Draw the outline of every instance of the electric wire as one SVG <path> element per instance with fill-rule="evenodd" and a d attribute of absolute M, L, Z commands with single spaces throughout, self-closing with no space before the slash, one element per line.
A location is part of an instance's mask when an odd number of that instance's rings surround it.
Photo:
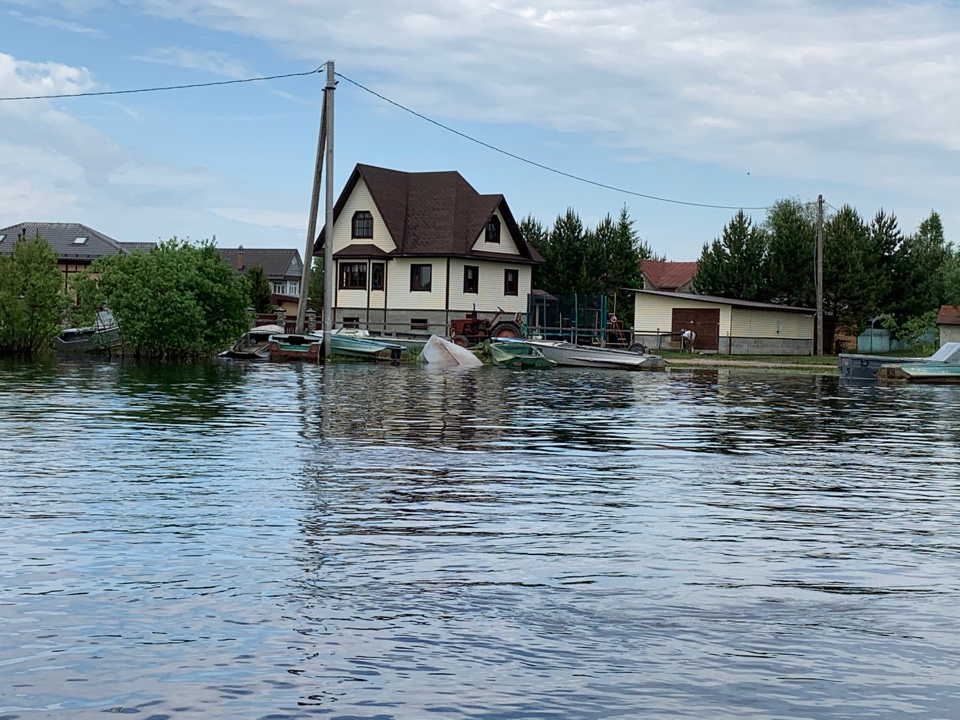
<path fill-rule="evenodd" d="M 107 91 L 98 91 L 44 95 L 9 97 L 0 97 L 0 101 L 16 101 L 104 96 L 144 93 L 209 87 L 274 80 L 286 78 L 309 76 L 319 73 L 323 66 L 310 71 L 230 80 L 167 86 Z"/>
<path fill-rule="evenodd" d="M 770 206 L 737 206 L 695 202 L 647 194 L 600 182 L 537 162 L 511 152 L 464 133 L 403 105 L 336 71 L 335 75 L 360 89 L 401 110 L 462 138 L 498 153 L 542 170 L 586 184 L 624 194 L 649 200 L 684 206 L 712 209 L 768 211 Z M 222 86 L 308 76 L 320 73 L 324 66 L 309 71 L 211 82 L 129 89 L 43 95 L 0 97 L 0 101 L 20 101 L 125 95 Z"/>
<path fill-rule="evenodd" d="M 405 106 L 379 93 L 336 71 L 337 76 L 370 94 L 402 110 L 445 130 L 472 142 L 519 161 L 549 172 L 580 182 L 605 189 L 649 200 L 687 206 L 714 209 L 737 210 L 770 210 L 769 206 L 737 206 L 692 202 L 642 193 L 592 180 L 548 166 L 510 152 L 486 142 L 473 137 L 437 121 Z"/>

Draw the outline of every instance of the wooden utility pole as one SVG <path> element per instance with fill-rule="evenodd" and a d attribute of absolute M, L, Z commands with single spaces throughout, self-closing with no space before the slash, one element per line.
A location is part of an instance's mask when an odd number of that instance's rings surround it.
<path fill-rule="evenodd" d="M 327 61 L 327 79 L 324 98 L 326 134 L 325 142 L 326 156 L 326 191 L 324 261 L 323 347 L 325 359 L 329 359 L 331 355 L 332 314 L 334 281 L 333 256 L 333 215 L 334 193 L 333 179 L 334 151 L 334 107 L 335 71 L 334 61 Z"/>
<path fill-rule="evenodd" d="M 816 230 L 816 274 L 815 278 L 817 310 L 816 323 L 816 350 L 818 356 L 824 356 L 824 309 L 823 286 L 823 194 L 818 196 Z"/>
<path fill-rule="evenodd" d="M 312 193 L 301 279 L 298 309 L 296 324 L 296 332 L 301 335 L 304 331 L 306 307 L 309 293 L 309 284 L 313 262 L 314 246 L 316 239 L 316 229 L 323 162 L 323 155 L 326 136 L 326 92 L 324 91 L 321 114 L 320 130 L 318 140 Z"/>

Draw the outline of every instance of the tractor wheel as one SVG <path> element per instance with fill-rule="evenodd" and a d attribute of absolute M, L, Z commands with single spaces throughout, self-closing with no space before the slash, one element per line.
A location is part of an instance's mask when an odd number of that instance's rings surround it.
<path fill-rule="evenodd" d="M 522 334 L 519 325 L 512 321 L 504 321 L 498 323 L 491 328 L 490 333 L 490 338 L 521 338 Z"/>
<path fill-rule="evenodd" d="M 451 339 L 453 343 L 463 348 L 469 348 L 470 344 L 468 340 L 464 335 L 458 334 L 454 334 Z"/>
<path fill-rule="evenodd" d="M 639 343 L 633 343 L 629 348 L 630 351 L 639 354 L 646 354 L 646 350 L 645 346 Z"/>

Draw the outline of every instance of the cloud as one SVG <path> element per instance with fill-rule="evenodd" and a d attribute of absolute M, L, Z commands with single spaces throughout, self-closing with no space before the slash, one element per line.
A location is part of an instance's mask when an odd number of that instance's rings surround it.
<path fill-rule="evenodd" d="M 155 48 L 146 54 L 135 56 L 134 59 L 159 64 L 190 69 L 195 69 L 232 78 L 243 78 L 251 75 L 242 61 L 222 53 L 211 51 L 197 51 L 179 47 Z"/>
<path fill-rule="evenodd" d="M 299 231 L 305 231 L 307 224 L 306 213 L 297 213 L 283 212 L 267 209 L 246 207 L 240 208 L 234 207 L 232 208 L 212 208 L 213 212 L 220 217 L 266 228 L 280 228 Z"/>
<path fill-rule="evenodd" d="M 575 0 L 502 0 L 492 4 L 475 0 L 423 0 L 413 11 L 408 4 L 369 0 L 351 2 L 279 0 L 266 5 L 256 0 L 139 0 L 144 12 L 262 39 L 314 63 L 335 56 L 339 71 L 360 81 L 375 75 L 375 89 L 419 111 L 445 119 L 531 124 L 565 132 L 585 132 L 600 136 L 600 144 L 629 153 L 709 162 L 784 177 L 833 179 L 889 189 L 899 188 L 905 174 L 922 187 L 931 177 L 953 176 L 960 144 L 960 127 L 955 123 L 960 95 L 960 13 L 942 3 L 843 3 L 751 1 L 736 4 L 709 0 L 650 0 L 630 3 Z M 889 153 L 897 160 L 898 173 L 890 174 Z"/>
<path fill-rule="evenodd" d="M 60 19 L 43 16 L 29 16 L 17 11 L 10 11 L 9 14 L 13 17 L 24 22 L 35 25 L 39 27 L 50 28 L 72 33 L 77 34 L 106 39 L 107 35 L 103 30 L 91 27 L 74 22 Z"/>

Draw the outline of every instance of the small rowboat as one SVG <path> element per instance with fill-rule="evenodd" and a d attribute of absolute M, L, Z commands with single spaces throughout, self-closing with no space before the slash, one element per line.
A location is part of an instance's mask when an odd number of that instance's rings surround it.
<path fill-rule="evenodd" d="M 489 347 L 494 364 L 512 369 L 549 369 L 557 364 L 553 361 L 545 358 L 542 352 L 534 346 L 519 342 L 492 342 Z"/>

